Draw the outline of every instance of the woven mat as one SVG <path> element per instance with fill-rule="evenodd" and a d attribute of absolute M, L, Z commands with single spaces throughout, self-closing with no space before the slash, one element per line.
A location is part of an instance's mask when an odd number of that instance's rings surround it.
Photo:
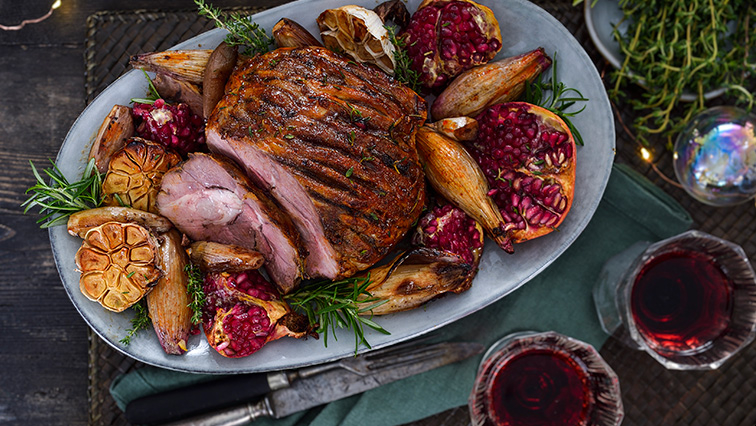
<path fill-rule="evenodd" d="M 752 344 L 715 372 L 690 372 L 668 371 L 644 353 L 628 349 L 616 340 L 610 338 L 600 352 L 619 375 L 626 415 L 623 425 L 756 425 L 756 344 Z M 89 101 L 128 69 L 128 58 L 135 53 L 165 49 L 213 27 L 211 22 L 197 16 L 196 11 L 162 12 L 137 11 L 128 13 L 104 12 L 89 16 L 86 46 L 86 94 Z M 693 216 L 696 228 L 740 244 L 751 259 L 756 259 L 756 209 L 751 203 L 733 208 L 714 208 L 696 202 L 681 189 L 667 182 L 639 157 L 637 142 L 624 129 L 624 123 L 632 123 L 633 112 L 629 107 L 615 106 L 617 137 L 617 161 L 631 165 L 678 200 Z M 89 371 L 90 425 L 124 425 L 128 424 L 107 391 L 114 376 L 142 367 L 142 364 L 121 354 L 90 332 Z M 589 37 L 582 16 L 582 7 L 573 7 L 565 0 L 536 0 L 538 4 L 560 20 L 575 36 L 593 59 L 602 75 L 610 73 L 609 65 L 602 59 Z M 414 426 L 468 424 L 467 407 L 460 407 L 418 422 Z M 661 172 L 673 178 L 671 154 L 660 147 L 655 154 L 655 161 Z M 242 12 L 253 13 L 259 9 L 243 7 Z M 657 140 L 655 146 L 664 147 L 663 142 Z"/>

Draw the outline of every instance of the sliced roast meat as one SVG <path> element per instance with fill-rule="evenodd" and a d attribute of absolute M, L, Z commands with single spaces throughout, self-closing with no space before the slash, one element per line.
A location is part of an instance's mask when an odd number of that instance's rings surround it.
<path fill-rule="evenodd" d="M 190 154 L 190 158 L 164 175 L 157 203 L 159 212 L 173 222 L 178 229 L 194 240 L 202 240 L 235 245 L 259 251 L 265 258 L 265 269 L 284 294 L 294 288 L 302 277 L 302 259 L 300 252 L 298 233 L 286 214 L 281 211 L 274 202 L 252 184 L 242 171 L 228 160 L 219 156 L 197 153 Z"/>
<path fill-rule="evenodd" d="M 306 272 L 311 277 L 341 278 L 370 267 L 389 252 L 404 235 L 419 215 L 425 200 L 424 176 L 415 147 L 415 131 L 426 119 L 426 104 L 422 98 L 378 69 L 356 63 L 324 48 L 306 47 L 297 49 L 283 48 L 238 64 L 227 85 L 225 96 L 216 107 L 206 127 L 208 145 L 212 151 L 228 156 L 242 166 L 254 183 L 268 192 L 289 215 L 299 231 L 307 251 Z"/>

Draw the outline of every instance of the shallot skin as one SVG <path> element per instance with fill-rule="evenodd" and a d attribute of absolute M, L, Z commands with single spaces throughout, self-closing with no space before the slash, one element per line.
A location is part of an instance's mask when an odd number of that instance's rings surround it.
<path fill-rule="evenodd" d="M 489 187 L 482 170 L 462 145 L 427 126 L 423 126 L 419 129 L 416 139 L 418 152 L 425 169 L 428 180 L 437 191 L 448 200 L 460 208 L 482 225 L 492 239 L 505 251 L 512 252 L 512 246 L 507 234 L 504 221 L 497 207 L 488 195 Z"/>
<path fill-rule="evenodd" d="M 384 315 L 414 309 L 433 299 L 448 293 L 461 293 L 470 288 L 475 271 L 472 265 L 466 262 L 458 255 L 445 251 L 424 247 L 412 249 L 402 253 L 395 259 L 391 263 L 371 269 L 369 275 L 371 282 L 366 289 L 372 297 L 386 301 L 381 305 L 365 311 L 360 315 Z M 373 303 L 364 303 L 368 306 Z"/>
<path fill-rule="evenodd" d="M 173 229 L 167 233 L 160 236 L 161 242 L 158 248 L 159 254 L 158 264 L 164 273 L 151 292 L 147 294 L 146 299 L 151 320 L 160 344 L 167 354 L 180 355 L 187 351 L 187 344 L 192 326 L 191 320 L 192 311 L 189 305 L 191 301 L 187 291 L 188 277 L 184 270 L 189 261 L 188 257 L 181 245 L 181 237 L 177 230 Z"/>
<path fill-rule="evenodd" d="M 538 77 L 540 73 L 551 65 L 552 61 L 546 54 L 543 48 L 540 47 L 532 51 L 469 69 L 458 76 L 434 101 L 431 110 L 433 118 L 437 120 L 450 117 L 463 116 L 476 116 L 487 107 L 496 104 L 512 101 L 520 97 L 524 91 L 527 83 Z"/>

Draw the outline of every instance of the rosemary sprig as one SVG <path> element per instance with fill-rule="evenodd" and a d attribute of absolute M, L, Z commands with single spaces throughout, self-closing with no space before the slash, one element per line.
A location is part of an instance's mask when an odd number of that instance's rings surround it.
<path fill-rule="evenodd" d="M 648 146 L 649 138 L 656 135 L 666 137 L 668 147 L 672 147 L 672 140 L 695 115 L 707 108 L 704 92 L 724 87 L 733 98 L 727 101 L 753 108 L 756 91 L 756 33 L 753 26 L 756 21 L 756 4 L 751 0 L 708 0 L 692 2 L 677 0 L 647 2 L 642 0 L 619 0 L 624 14 L 623 22 L 616 23 L 614 34 L 625 57 L 622 67 L 611 75 L 615 85 L 609 92 L 613 99 L 625 99 L 626 94 L 623 90 L 627 83 L 636 83 L 649 89 L 642 96 L 626 98 L 630 105 L 639 112 L 634 122 L 636 139 Z M 682 103 L 681 97 L 685 92 L 696 95 L 694 102 Z M 629 26 L 623 36 L 617 29 L 625 20 Z"/>
<path fill-rule="evenodd" d="M 73 183 L 69 182 L 56 165 L 51 159 L 52 168 L 42 170 L 52 181 L 47 183 L 30 160 L 30 164 L 37 183 L 27 190 L 26 194 L 33 193 L 22 205 L 25 214 L 35 206 L 40 208 L 39 213 L 44 216 L 37 221 L 42 229 L 66 223 L 68 216 L 76 212 L 93 208 L 100 206 L 102 200 L 101 195 L 102 175 L 97 171 L 94 159 L 90 159 L 85 169 L 82 179 Z"/>
<path fill-rule="evenodd" d="M 231 13 L 227 15 L 221 10 L 210 5 L 206 4 L 204 0 L 194 0 L 199 9 L 199 15 L 213 20 L 218 28 L 223 28 L 229 32 L 224 41 L 231 46 L 238 46 L 243 47 L 242 55 L 252 56 L 256 54 L 263 54 L 269 51 L 274 42 L 273 38 L 268 36 L 265 30 L 248 18 L 243 16 L 239 13 Z"/>
<path fill-rule="evenodd" d="M 188 306 L 189 306 L 193 313 L 191 319 L 192 324 L 199 324 L 202 319 L 202 309 L 205 303 L 206 299 L 203 288 L 203 277 L 199 266 L 190 263 L 185 266 L 185 272 L 187 273 L 188 279 L 187 290 L 191 300 Z"/>
<path fill-rule="evenodd" d="M 390 42 L 391 42 L 394 47 L 394 58 L 395 64 L 394 73 L 394 77 L 414 91 L 419 92 L 421 88 L 420 81 L 420 74 L 411 68 L 411 59 L 410 59 L 406 49 L 406 40 L 396 37 L 396 31 L 393 26 L 386 25 L 385 27 L 388 32 Z"/>
<path fill-rule="evenodd" d="M 308 284 L 284 297 L 289 303 L 292 308 L 306 314 L 311 325 L 318 326 L 316 331 L 323 335 L 325 347 L 327 347 L 329 333 L 333 333 L 336 340 L 335 331 L 341 328 L 351 329 L 355 336 L 355 352 L 362 345 L 371 348 L 365 337 L 364 332 L 366 326 L 384 334 L 391 334 L 372 320 L 372 314 L 364 316 L 377 307 L 387 302 L 371 295 L 367 290 L 370 283 L 370 275 L 366 277 L 354 277 L 332 282 L 325 282 L 321 281 Z"/>
<path fill-rule="evenodd" d="M 131 328 L 127 330 L 127 335 L 119 341 L 125 345 L 129 345 L 133 336 L 135 336 L 140 330 L 148 328 L 151 324 L 151 320 L 147 308 L 142 300 L 131 307 L 134 310 L 135 314 L 131 321 Z"/>
<path fill-rule="evenodd" d="M 143 73 L 148 83 L 148 93 L 146 98 L 132 98 L 131 101 L 132 103 L 153 104 L 157 99 L 162 99 L 155 86 L 146 71 L 142 68 Z"/>
<path fill-rule="evenodd" d="M 584 142 L 581 134 L 571 121 L 571 117 L 573 117 L 580 113 L 585 109 L 585 105 L 577 111 L 568 112 L 567 109 L 579 102 L 586 102 L 590 99 L 585 98 L 580 91 L 574 88 L 569 88 L 557 78 L 557 55 L 554 53 L 551 67 L 552 71 L 550 80 L 544 82 L 544 76 L 538 81 L 531 83 L 526 81 L 525 102 L 538 105 L 554 113 L 562 119 L 568 127 L 575 139 L 577 145 L 583 146 Z"/>

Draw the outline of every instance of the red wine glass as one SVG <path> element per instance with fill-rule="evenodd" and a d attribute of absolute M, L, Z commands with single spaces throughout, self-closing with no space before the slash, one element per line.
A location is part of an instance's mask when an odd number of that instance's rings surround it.
<path fill-rule="evenodd" d="M 586 426 L 610 426 L 620 424 L 624 414 L 617 376 L 591 345 L 554 332 L 522 332 L 509 335 L 494 344 L 483 357 L 468 404 L 473 426 L 538 426 L 563 425 Z"/>
<path fill-rule="evenodd" d="M 620 327 L 626 343 L 646 351 L 666 367 L 672 369 L 715 369 L 743 347 L 751 342 L 756 334 L 756 277 L 748 259 L 740 246 L 699 231 L 690 231 L 654 244 L 644 243 L 636 244 L 607 262 L 594 289 L 594 300 L 604 330 L 611 334 Z"/>

